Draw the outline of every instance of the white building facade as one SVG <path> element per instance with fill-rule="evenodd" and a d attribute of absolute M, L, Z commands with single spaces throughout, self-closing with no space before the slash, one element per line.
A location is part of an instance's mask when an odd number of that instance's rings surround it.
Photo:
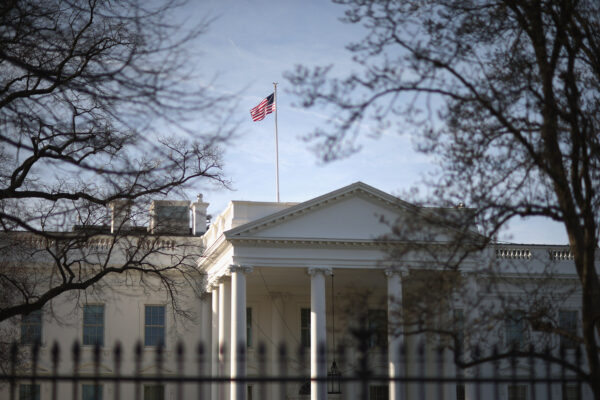
<path fill-rule="evenodd" d="M 359 182 L 302 203 L 280 203 L 232 201 L 223 213 L 214 219 L 206 233 L 185 239 L 202 250 L 196 266 L 200 290 L 181 291 L 177 302 L 190 313 L 184 317 L 172 311 L 172 300 L 157 282 L 155 291 L 151 285 L 136 287 L 122 277 L 111 278 L 110 290 L 85 292 L 86 298 L 71 307 L 67 297 L 57 299 L 43 311 L 40 326 L 42 347 L 39 373 L 51 373 L 50 346 L 55 340 L 66 350 L 75 339 L 84 345 L 79 374 L 93 373 L 91 337 L 102 335 L 102 372 L 108 377 L 118 372 L 111 362 L 115 341 L 120 341 L 125 350 L 121 372 L 131 371 L 150 376 L 157 373 L 154 357 L 157 343 L 164 344 L 164 362 L 159 373 L 168 376 L 200 374 L 214 377 L 237 378 L 233 382 L 185 386 L 184 398 L 227 399 L 359 399 L 364 390 L 371 399 L 439 398 L 456 399 L 490 398 L 496 392 L 501 399 L 566 398 L 586 398 L 592 395 L 584 387 L 562 384 L 503 383 L 495 386 L 450 383 L 424 387 L 394 379 L 409 375 L 474 377 L 475 369 L 457 369 L 453 356 L 456 342 L 445 341 L 427 331 L 439 331 L 451 323 L 462 341 L 496 338 L 501 345 L 537 343 L 544 334 L 526 325 L 526 319 L 513 317 L 530 309 L 534 290 L 539 296 L 542 280 L 556 296 L 551 306 L 558 325 L 575 331 L 579 330 L 577 279 L 568 249 L 563 246 L 495 245 L 467 253 L 459 262 L 433 254 L 449 254 L 455 227 L 434 227 L 426 217 L 436 210 L 422 210 L 365 184 Z M 426 325 L 435 318 L 425 317 L 421 329 L 411 330 L 395 323 L 398 316 L 403 316 L 415 293 L 425 299 L 434 298 L 440 271 L 450 270 L 464 289 L 448 292 L 434 325 Z M 343 381 L 337 393 L 328 393 L 326 377 L 334 360 L 343 378 L 354 376 L 361 367 L 361 356 L 367 354 L 370 373 L 391 378 L 387 381 L 371 381 L 366 388 L 358 381 Z M 176 399 L 176 384 L 145 384 L 137 389 L 146 398 Z M 406 220 L 405 241 L 422 245 L 406 249 L 400 256 L 390 256 L 390 245 L 402 246 L 401 240 L 379 240 Z M 263 385 L 251 378 L 278 375 L 309 375 L 313 381 Z M 180 368 L 175 359 L 178 342 L 185 344 L 186 360 Z M 142 342 L 143 361 L 136 365 L 131 350 L 137 341 Z M 101 396 L 107 399 L 113 398 L 115 388 L 104 382 Z M 23 318 L 14 333 L 23 335 L 23 324 L 36 324 L 35 318 Z M 123 384 L 121 398 L 136 394 L 134 386 Z M 40 390 L 40 398 L 49 398 L 49 383 L 41 383 Z M 406 283 L 420 274 L 427 277 L 417 286 Z M 79 394 L 84 398 L 92 382 L 83 383 Z M 204 343 L 201 360 L 197 360 L 196 343 Z M 71 385 L 60 384 L 61 393 L 72 393 Z M 286 348 L 285 363 L 280 363 L 280 345 Z M 469 331 L 486 325 L 485 336 Z M 547 342 L 555 347 L 561 340 L 553 335 Z M 491 364 L 485 364 L 476 373 L 490 372 Z M 334 350 L 340 344 L 347 349 L 342 356 Z M 437 349 L 445 343 L 442 363 Z M 500 366 L 496 374 L 514 373 Z M 64 360 L 64 371 L 73 367 L 69 360 Z M 475 226 L 466 235 L 477 238 Z M 531 371 L 527 365 L 522 364 L 523 373 Z M 4 384 L 0 398 L 7 398 Z M 422 215 L 425 222 L 414 225 Z M 424 348 L 422 357 L 418 349 L 422 343 Z"/>

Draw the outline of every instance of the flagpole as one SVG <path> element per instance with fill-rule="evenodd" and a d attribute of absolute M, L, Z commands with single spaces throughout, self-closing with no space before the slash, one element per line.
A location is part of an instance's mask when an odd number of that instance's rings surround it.
<path fill-rule="evenodd" d="M 277 94 L 277 83 L 273 81 L 274 88 L 274 92 L 275 114 L 275 142 L 276 164 L 276 201 L 280 203 L 279 184 L 279 172 L 278 149 L 278 137 L 277 114 L 278 105 Z"/>

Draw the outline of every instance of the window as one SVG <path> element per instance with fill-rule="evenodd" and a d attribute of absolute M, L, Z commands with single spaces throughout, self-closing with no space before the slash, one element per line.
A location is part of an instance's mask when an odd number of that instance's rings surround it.
<path fill-rule="evenodd" d="M 252 308 L 247 308 L 246 311 L 246 315 L 247 325 L 246 329 L 247 341 L 247 347 L 252 347 Z"/>
<path fill-rule="evenodd" d="M 526 400 L 528 399 L 527 394 L 527 385 L 509 385 L 507 389 L 508 389 L 507 398 L 509 400 Z"/>
<path fill-rule="evenodd" d="M 164 400 L 165 396 L 164 395 L 164 386 L 162 385 L 145 385 L 144 388 L 144 400 Z"/>
<path fill-rule="evenodd" d="M 389 390 L 387 385 L 372 385 L 370 386 L 369 387 L 369 400 L 388 400 L 389 398 Z"/>
<path fill-rule="evenodd" d="M 379 347 L 382 348 L 387 348 L 387 314 L 386 310 L 378 309 L 373 310 L 368 310 L 368 330 L 370 334 L 369 341 L 369 348 Z"/>
<path fill-rule="evenodd" d="M 577 335 L 577 320 L 578 316 L 577 311 L 573 310 L 559 310 L 559 328 L 573 335 Z M 577 345 L 577 343 L 567 337 L 561 335 L 560 340 L 560 345 L 566 348 L 575 348 Z"/>
<path fill-rule="evenodd" d="M 19 387 L 19 400 L 40 400 L 40 384 L 31 385 L 33 384 L 20 384 Z"/>
<path fill-rule="evenodd" d="M 21 343 L 29 345 L 37 344 L 41 343 L 42 335 L 42 314 L 41 310 L 37 310 L 32 312 L 27 315 L 22 315 L 21 326 Z"/>
<path fill-rule="evenodd" d="M 102 386 L 102 385 L 87 384 L 83 384 L 82 387 L 82 400 L 102 400 L 103 395 Z"/>
<path fill-rule="evenodd" d="M 103 346 L 104 342 L 104 305 L 84 305 L 83 316 L 83 345 L 98 345 Z"/>
<path fill-rule="evenodd" d="M 301 314 L 300 318 L 301 326 L 300 336 L 301 340 L 301 346 L 305 348 L 310 346 L 310 308 L 301 308 Z"/>
<path fill-rule="evenodd" d="M 581 398 L 580 385 L 571 383 L 567 383 L 562 385 L 562 400 L 580 400 Z"/>
<path fill-rule="evenodd" d="M 145 346 L 162 346 L 165 342 L 165 306 L 153 306 L 147 305 L 145 308 Z"/>
<path fill-rule="evenodd" d="M 253 386 L 251 385 L 247 385 L 247 400 L 253 400 Z"/>
<path fill-rule="evenodd" d="M 522 311 L 512 311 L 507 314 L 505 321 L 506 335 L 506 343 L 509 347 L 513 347 L 519 349 L 523 347 L 524 343 L 524 316 Z"/>

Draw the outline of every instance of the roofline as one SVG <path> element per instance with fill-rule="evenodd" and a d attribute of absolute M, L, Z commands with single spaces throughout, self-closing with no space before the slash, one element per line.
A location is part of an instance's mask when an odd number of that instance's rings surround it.
<path fill-rule="evenodd" d="M 383 199 L 393 205 L 411 209 L 415 211 L 419 211 L 419 207 L 402 200 L 395 196 L 389 194 L 364 183 L 360 181 L 351 184 L 303 202 L 294 205 L 290 207 L 250 222 L 224 232 L 225 236 L 229 238 L 243 231 L 251 229 L 265 224 L 271 221 L 275 221 L 288 215 L 292 215 L 305 209 L 309 209 L 322 203 L 326 203 L 336 198 L 353 192 L 357 190 L 361 190 Z"/>
<path fill-rule="evenodd" d="M 490 245 L 495 246 L 513 246 L 528 247 L 549 248 L 564 247 L 562 248 L 569 247 L 571 246 L 568 243 L 566 244 L 554 244 L 524 243 L 520 243 L 504 242 L 506 243 L 498 242 L 491 242 Z"/>

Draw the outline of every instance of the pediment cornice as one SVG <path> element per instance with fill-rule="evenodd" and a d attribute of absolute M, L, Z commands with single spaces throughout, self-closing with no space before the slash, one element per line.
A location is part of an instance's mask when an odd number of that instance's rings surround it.
<path fill-rule="evenodd" d="M 419 208 L 398 198 L 361 182 L 357 182 L 350 185 L 291 207 L 224 232 L 227 239 L 247 237 L 259 231 L 298 217 L 350 197 L 360 197 L 381 203 L 388 207 L 396 209 L 400 208 L 414 212 L 418 212 Z"/>
<path fill-rule="evenodd" d="M 436 242 L 430 241 L 426 242 L 412 241 L 397 241 L 381 240 L 339 239 L 317 238 L 291 238 L 269 237 L 241 236 L 226 239 L 228 242 L 234 245 L 243 244 L 243 245 L 264 246 L 289 247 L 309 247 L 330 248 L 334 247 L 355 248 L 369 248 L 386 249 L 397 246 L 412 247 L 416 248 L 436 246 L 441 247 L 447 247 L 449 243 L 443 242 Z"/>

